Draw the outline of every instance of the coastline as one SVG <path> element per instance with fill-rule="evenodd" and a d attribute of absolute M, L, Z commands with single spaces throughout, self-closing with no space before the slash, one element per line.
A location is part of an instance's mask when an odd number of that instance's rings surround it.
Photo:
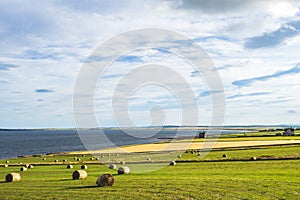
<path fill-rule="evenodd" d="M 295 137 L 300 135 L 297 131 L 295 136 L 290 137 L 286 136 L 277 136 L 276 132 L 253 130 L 249 133 L 242 132 L 246 130 L 240 128 L 238 133 L 231 133 L 222 135 L 221 138 L 209 135 L 204 139 L 195 139 L 194 136 L 182 136 L 175 138 L 169 136 L 173 132 L 166 132 L 166 134 L 155 141 L 150 141 L 143 143 L 137 143 L 140 141 L 135 141 L 127 143 L 129 141 L 116 143 L 115 147 L 104 149 L 97 149 L 92 151 L 86 150 L 80 141 L 75 130 L 64 130 L 58 131 L 44 130 L 45 132 L 38 133 L 40 131 L 34 132 L 28 131 L 34 139 L 38 134 L 38 141 L 43 142 L 44 136 L 49 139 L 56 138 L 50 144 L 48 140 L 43 146 L 43 151 L 38 151 L 39 149 L 30 148 L 30 152 L 20 151 L 12 156 L 5 156 L 7 152 L 10 153 L 11 149 L 8 149 L 6 153 L 5 150 L 1 159 L 8 159 L 20 157 L 33 157 L 36 155 L 57 155 L 68 154 L 72 155 L 81 154 L 94 154 L 117 153 L 136 153 L 159 152 L 183 151 L 187 149 L 194 150 L 243 147 L 281 145 L 296 144 L 300 144 L 300 137 Z M 16 142 L 23 141 L 23 139 L 28 139 L 26 135 L 17 133 L 14 135 L 7 132 L 6 136 L 13 138 L 17 138 Z M 55 148 L 64 146 L 66 139 L 68 139 L 74 144 L 68 143 L 67 148 Z M 109 132 L 109 135 L 117 136 L 118 132 Z M 167 131 L 171 130 L 175 127 L 168 127 Z M 72 148 L 77 146 L 81 144 L 81 148 Z M 18 150 L 22 150 L 21 146 L 17 146 Z M 78 141 L 73 140 L 74 138 Z M 112 139 L 117 139 L 117 137 Z"/>
<path fill-rule="evenodd" d="M 84 151 L 80 151 L 68 152 L 67 154 L 71 155 L 90 154 L 96 154 L 119 153 L 133 153 L 162 152 L 183 151 L 187 149 L 194 150 L 200 150 L 215 149 L 224 148 L 247 147 L 262 146 L 281 145 L 285 145 L 300 144 L 300 140 L 271 140 L 261 141 L 257 140 L 249 141 L 230 141 L 226 142 L 222 141 L 221 142 L 213 139 L 209 139 L 202 142 L 184 142 L 184 140 L 177 142 L 162 143 L 140 144 L 131 145 L 105 149 L 88 151 L 88 150 Z"/>

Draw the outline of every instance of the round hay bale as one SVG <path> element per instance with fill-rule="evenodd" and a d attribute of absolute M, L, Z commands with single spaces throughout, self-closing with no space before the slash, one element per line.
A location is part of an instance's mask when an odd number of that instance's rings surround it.
<path fill-rule="evenodd" d="M 27 164 L 23 165 L 27 168 L 29 168 L 29 164 Z"/>
<path fill-rule="evenodd" d="M 83 179 L 87 178 L 87 172 L 84 170 L 77 170 L 73 172 L 72 176 L 73 180 L 76 180 Z"/>
<path fill-rule="evenodd" d="M 86 157 L 87 156 L 83 154 L 82 157 Z"/>
<path fill-rule="evenodd" d="M 257 160 L 257 158 L 255 157 L 251 157 L 252 162 L 253 161 Z"/>
<path fill-rule="evenodd" d="M 89 159 L 92 161 L 95 159 L 92 157 Z"/>
<path fill-rule="evenodd" d="M 95 159 L 98 161 L 101 159 L 98 157 Z"/>
<path fill-rule="evenodd" d="M 111 174 L 107 173 L 100 175 L 97 180 L 96 183 L 97 185 L 101 187 L 108 186 L 113 186 L 114 184 L 114 178 Z"/>
<path fill-rule="evenodd" d="M 27 168 L 26 167 L 22 167 L 21 166 L 20 171 L 27 171 Z"/>
<path fill-rule="evenodd" d="M 198 156 L 201 156 L 201 153 L 198 153 Z"/>
<path fill-rule="evenodd" d="M 73 167 L 73 165 L 69 165 L 71 164 L 67 165 L 67 169 L 72 169 Z"/>
<path fill-rule="evenodd" d="M 28 167 L 30 169 L 34 168 L 35 167 L 31 164 L 29 164 Z"/>
<path fill-rule="evenodd" d="M 130 172 L 130 168 L 127 166 L 122 166 L 124 167 L 119 167 L 118 172 L 118 174 L 129 174 Z"/>
<path fill-rule="evenodd" d="M 151 158 L 147 158 L 147 161 L 151 161 Z"/>
<path fill-rule="evenodd" d="M 74 160 L 77 160 L 77 157 L 74 157 Z"/>
<path fill-rule="evenodd" d="M 223 157 L 226 158 L 227 156 L 227 154 L 223 154 L 222 158 Z"/>
<path fill-rule="evenodd" d="M 9 166 L 6 164 L 4 164 L 3 167 L 6 168 Z"/>
<path fill-rule="evenodd" d="M 104 155 L 100 156 L 103 158 L 104 158 Z"/>
<path fill-rule="evenodd" d="M 120 164 L 125 164 L 126 162 L 125 161 L 121 161 Z"/>
<path fill-rule="evenodd" d="M 114 164 L 110 164 L 109 167 L 111 169 L 116 169 L 118 167 Z"/>
<path fill-rule="evenodd" d="M 185 153 L 188 153 L 190 151 L 186 150 Z"/>
<path fill-rule="evenodd" d="M 6 163 L 9 163 L 11 161 L 7 160 Z"/>
<path fill-rule="evenodd" d="M 67 159 L 63 159 L 63 162 L 67 162 Z"/>
<path fill-rule="evenodd" d="M 87 165 L 81 165 L 81 169 L 87 169 L 88 168 Z"/>
<path fill-rule="evenodd" d="M 81 159 L 79 158 L 77 158 L 77 161 L 81 161 Z"/>
<path fill-rule="evenodd" d="M 117 156 L 119 156 L 118 152 L 116 155 Z"/>
<path fill-rule="evenodd" d="M 171 166 L 176 165 L 176 162 L 175 161 L 171 161 L 169 164 L 169 165 L 173 165 Z"/>
<path fill-rule="evenodd" d="M 19 173 L 9 173 L 11 174 L 7 174 L 6 177 L 6 182 L 16 182 L 21 180 L 21 177 Z"/>
<path fill-rule="evenodd" d="M 58 160 L 53 161 L 56 162 L 58 162 Z"/>
<path fill-rule="evenodd" d="M 181 155 L 178 155 L 177 158 L 181 158 Z"/>
<path fill-rule="evenodd" d="M 48 159 L 44 158 L 43 158 L 44 161 Z"/>

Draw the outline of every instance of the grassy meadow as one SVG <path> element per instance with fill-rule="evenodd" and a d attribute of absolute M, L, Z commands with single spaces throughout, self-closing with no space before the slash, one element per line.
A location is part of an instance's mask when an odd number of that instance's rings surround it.
<path fill-rule="evenodd" d="M 66 169 L 65 165 L 43 166 L 39 166 L 24 172 L 20 172 L 23 179 L 19 182 L 10 183 L 0 182 L 0 193 L 1 199 L 299 199 L 300 191 L 300 185 L 299 160 L 280 161 L 259 161 L 237 162 L 209 162 L 187 163 L 179 163 L 174 166 L 167 166 L 158 171 L 141 174 L 117 175 L 116 171 L 109 169 L 104 165 L 88 165 L 88 178 L 83 180 L 72 180 L 71 175 L 73 170 L 81 168 L 76 164 L 73 169 Z M 95 184 L 97 177 L 103 172 L 109 172 L 115 176 L 115 185 L 111 187 L 97 187 Z M 1 169 L 0 176 L 4 178 L 6 174 L 12 171 L 19 171 L 19 167 L 10 167 Z"/>
<path fill-rule="evenodd" d="M 5 160 L 0 161 L 0 178 L 0 199 L 108 199 L 300 199 L 300 144 L 297 145 L 284 145 L 215 149 L 209 152 L 189 151 L 185 153 L 179 152 L 170 152 L 176 155 L 182 154 L 182 158 L 177 158 L 177 164 L 173 166 L 168 165 L 168 160 L 161 164 L 160 169 L 146 173 L 133 173 L 126 175 L 118 175 L 117 170 L 109 169 L 107 165 L 101 163 L 104 159 L 117 163 L 122 158 L 129 162 L 124 165 L 133 168 L 148 169 L 155 161 L 144 161 L 148 157 L 163 157 L 168 153 L 138 154 L 118 155 L 107 155 L 99 161 L 92 160 L 90 155 L 73 157 L 74 155 L 65 154 L 57 155 L 44 155 L 32 157 L 9 159 L 9 166 L 4 168 Z M 113 174 L 115 178 L 115 184 L 111 187 L 98 187 L 96 183 L 97 177 L 106 172 Z M 83 164 L 87 164 L 88 178 L 81 180 L 72 180 L 72 172 Z M 17 172 L 21 174 L 21 182 L 5 183 L 5 176 L 12 172 Z M 20 166 L 34 162 L 34 168 L 20 173 Z M 224 138 L 224 140 L 243 140 L 240 138 Z M 69 163 L 73 164 L 74 169 L 66 169 Z M 285 139 L 298 139 L 298 137 L 290 138 L 285 136 Z M 256 156 L 257 160 L 252 162 L 251 158 Z M 141 158 L 144 162 L 136 162 Z M 228 157 L 223 157 L 224 153 Z M 123 165 L 117 164 L 118 167 Z"/>

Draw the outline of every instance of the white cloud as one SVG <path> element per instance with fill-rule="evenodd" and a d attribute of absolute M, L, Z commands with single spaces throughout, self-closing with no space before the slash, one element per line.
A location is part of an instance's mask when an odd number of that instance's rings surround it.
<path fill-rule="evenodd" d="M 269 94 L 254 96 L 244 96 L 240 98 L 232 99 L 227 102 L 226 122 L 231 124 L 292 123 L 299 123 L 299 111 L 295 108 L 299 107 L 299 83 L 297 74 L 269 80 L 242 88 L 237 87 L 231 83 L 237 80 L 263 76 L 286 70 L 300 63 L 299 54 L 299 36 L 290 37 L 272 48 L 245 49 L 244 44 L 247 39 L 280 30 L 284 25 L 294 21 L 299 21 L 299 1 L 293 1 L 206 1 L 148 1 L 144 2 L 130 1 L 93 1 L 89 3 L 77 1 L 12 1 L 0 2 L 0 62 L 20 66 L 9 70 L 0 70 L 0 80 L 1 104 L 0 115 L 8 117 L 0 120 L 0 127 L 6 127 L 73 126 L 72 111 L 72 96 L 76 77 L 83 62 L 98 45 L 117 34 L 134 29 L 152 27 L 164 28 L 177 31 L 194 39 L 210 56 L 218 69 L 224 84 L 226 96 L 264 92 Z M 207 89 L 201 77 L 190 77 L 194 70 L 184 62 L 173 55 L 166 55 L 154 49 L 146 51 L 135 51 L 129 54 L 141 58 L 143 62 L 165 64 L 177 70 L 181 75 L 193 88 L 196 96 Z M 130 66 L 139 66 L 141 63 L 129 63 L 115 62 L 107 72 L 107 76 L 104 87 L 100 94 L 96 94 L 96 105 L 102 113 L 101 123 L 106 126 L 115 125 L 111 119 L 110 98 L 118 80 L 129 71 Z M 139 92 L 138 97 L 131 106 L 133 112 L 135 104 L 140 110 L 136 112 L 135 119 L 139 119 L 138 124 L 149 123 L 149 107 L 145 106 L 145 113 L 142 108 L 147 99 L 158 104 L 172 106 L 173 100 L 159 90 Z M 206 96 L 197 101 L 201 112 L 200 121 L 209 124 L 210 113 L 211 106 L 210 97 Z M 177 111 L 173 109 L 166 110 L 167 123 L 176 123 L 180 120 L 177 116 Z M 38 88 L 51 89 L 55 92 L 45 94 L 35 93 Z M 179 81 L 174 80 L 170 81 L 179 91 L 185 91 Z M 287 114 L 288 110 L 296 110 L 292 117 L 282 117 L 283 113 Z M 114 48 L 120 48 L 122 44 L 117 44 L 110 49 L 106 49 L 106 53 L 111 53 Z M 147 76 L 146 72 L 140 77 Z M 142 41 L 143 37 L 136 39 Z"/>

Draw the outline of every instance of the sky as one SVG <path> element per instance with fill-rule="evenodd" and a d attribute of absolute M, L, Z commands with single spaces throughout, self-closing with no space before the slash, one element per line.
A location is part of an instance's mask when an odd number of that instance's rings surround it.
<path fill-rule="evenodd" d="M 291 125 L 300 123 L 300 2 L 292 0 L 265 1 L 215 0 L 205 1 L 189 0 L 151 0 L 145 1 L 123 0 L 95 1 L 66 0 L 62 1 L 54 0 L 45 1 L 31 0 L 0 0 L 0 117 L 0 127 L 7 128 L 75 127 L 73 100 L 76 82 L 83 66 L 92 60 L 102 59 L 102 54 L 92 57 L 92 53 L 105 42 L 116 36 L 130 31 L 148 28 L 154 28 L 170 30 L 183 35 L 190 39 L 207 53 L 222 81 L 225 98 L 224 125 L 252 125 L 265 124 L 269 125 L 284 124 Z M 95 115 L 100 127 L 135 125 L 140 126 L 168 124 L 172 125 L 210 125 L 212 118 L 212 95 L 221 91 L 209 91 L 205 78 L 186 61 L 173 53 L 170 45 L 163 48 L 133 49 L 113 61 L 99 81 L 93 97 Z M 123 96 L 118 96 L 118 87 L 130 77 L 132 69 L 139 74 L 132 77 L 131 82 L 140 83 L 138 79 L 145 80 L 151 75 L 160 80 L 167 79 L 172 88 L 167 87 L 161 83 L 138 85 L 133 90 L 129 99 L 122 100 Z M 139 68 L 148 64 L 167 66 L 173 72 L 153 73 L 157 68 Z M 191 94 L 195 96 L 192 103 L 183 107 L 178 96 L 187 96 Z M 187 115 L 192 120 L 187 120 L 191 124 L 183 124 L 181 119 Z M 114 113 L 112 109 L 126 109 L 127 114 L 120 112 Z M 144 37 L 135 37 L 136 42 L 142 44 Z M 183 79 L 192 90 L 192 94 L 183 84 Z M 198 115 L 193 115 L 194 107 L 197 103 Z M 194 117 L 198 120 L 197 124 L 192 124 Z M 128 115 L 133 124 L 128 124 Z M 117 44 L 111 48 L 119 48 Z M 166 69 L 162 66 L 158 71 Z M 137 69 L 145 69 L 140 73 Z M 184 44 L 179 42 L 175 46 Z"/>

